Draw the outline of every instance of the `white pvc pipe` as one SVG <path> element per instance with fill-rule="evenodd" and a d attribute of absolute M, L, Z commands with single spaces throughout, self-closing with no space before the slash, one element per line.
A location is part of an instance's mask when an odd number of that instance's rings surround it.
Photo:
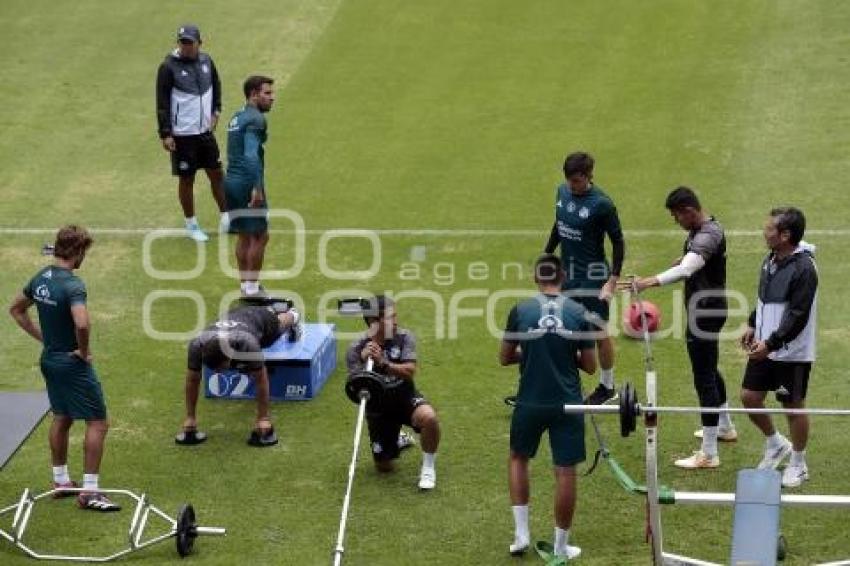
<path fill-rule="evenodd" d="M 850 496 L 836 495 L 815 495 L 781 494 L 781 501 L 782 505 L 815 507 L 826 506 L 850 506 Z M 675 503 L 719 505 L 726 504 L 731 505 L 735 504 L 735 493 L 674 491 Z"/>
<path fill-rule="evenodd" d="M 343 503 L 336 546 L 334 553 L 334 566 L 340 566 L 344 549 L 343 542 L 345 533 L 351 493 L 356 467 L 357 459 L 365 414 L 367 399 L 364 395 L 360 400 L 358 415 L 355 429 L 352 456 L 350 463 L 348 475 L 348 481 Z M 367 363 L 367 371 L 371 371 L 372 362 L 371 357 Z"/>

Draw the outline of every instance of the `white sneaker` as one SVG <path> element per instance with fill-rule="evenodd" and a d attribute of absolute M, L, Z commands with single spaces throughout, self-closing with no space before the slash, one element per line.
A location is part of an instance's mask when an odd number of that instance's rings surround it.
<path fill-rule="evenodd" d="M 526 553 L 530 545 L 530 541 L 527 539 L 516 538 L 515 536 L 514 542 L 509 546 L 509 551 L 510 555 L 515 556 L 520 556 Z"/>
<path fill-rule="evenodd" d="M 415 445 L 415 441 L 412 435 L 411 435 L 405 431 L 400 431 L 397 441 L 398 450 L 402 450 Z"/>
<path fill-rule="evenodd" d="M 766 449 L 763 457 L 756 469 L 776 469 L 785 458 L 789 456 L 792 450 L 792 443 L 787 439 L 783 437 L 783 443 L 777 448 L 770 448 Z"/>
<path fill-rule="evenodd" d="M 802 482 L 809 479 L 808 469 L 805 462 L 801 462 L 798 464 L 790 464 L 784 469 L 782 477 L 782 486 L 791 488 L 800 486 Z"/>
<path fill-rule="evenodd" d="M 727 442 L 736 442 L 738 437 L 738 433 L 734 427 L 728 429 L 720 428 L 718 430 L 718 441 Z M 701 439 L 703 438 L 703 430 L 704 429 L 700 428 L 694 432 L 694 437 Z"/>
<path fill-rule="evenodd" d="M 717 455 L 708 456 L 700 450 L 694 452 L 691 456 L 686 458 L 675 460 L 674 465 L 684 469 L 692 469 L 715 468 L 719 467 L 720 463 L 719 456 Z"/>
<path fill-rule="evenodd" d="M 203 232 L 197 223 L 187 224 L 186 229 L 188 237 L 196 241 L 201 242 L 205 242 L 209 240 L 209 238 L 206 233 Z"/>
<path fill-rule="evenodd" d="M 230 220 L 229 213 L 225 211 L 221 213 L 219 225 L 218 229 L 220 234 L 228 233 L 230 228 Z"/>
<path fill-rule="evenodd" d="M 581 548 L 576 546 L 567 545 L 565 550 L 563 552 L 559 549 L 555 549 L 555 556 L 564 557 L 570 560 L 577 558 L 581 553 Z"/>
<path fill-rule="evenodd" d="M 418 486 L 420 490 L 431 490 L 435 488 L 436 482 L 436 472 L 434 468 L 428 468 L 424 467 L 421 469 L 420 476 Z"/>

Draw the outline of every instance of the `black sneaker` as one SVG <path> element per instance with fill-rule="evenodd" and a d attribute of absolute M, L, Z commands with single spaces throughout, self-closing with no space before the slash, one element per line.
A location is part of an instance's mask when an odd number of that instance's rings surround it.
<path fill-rule="evenodd" d="M 601 405 L 613 403 L 619 399 L 617 391 L 613 388 L 608 388 L 600 383 L 585 399 L 584 403 L 590 405 Z"/>

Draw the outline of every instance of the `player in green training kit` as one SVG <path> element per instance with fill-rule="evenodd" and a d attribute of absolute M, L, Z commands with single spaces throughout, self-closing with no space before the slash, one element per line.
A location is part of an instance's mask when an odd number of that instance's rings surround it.
<path fill-rule="evenodd" d="M 551 253 L 560 245 L 561 257 L 566 274 L 564 289 L 570 296 L 604 321 L 609 321 L 609 304 L 615 290 L 620 275 L 625 253 L 625 246 L 619 218 L 614 203 L 593 181 L 594 158 L 587 153 L 577 152 L 567 157 L 563 168 L 567 183 L 558 186 L 555 204 L 555 220 L 544 252 Z M 597 341 L 601 372 L 599 385 L 586 399 L 587 404 L 601 404 L 615 401 L 617 397 L 614 380 L 614 348 L 612 338 L 605 332 Z M 604 240 L 606 233 L 612 244 L 612 261 L 610 267 L 606 259 Z"/>
<path fill-rule="evenodd" d="M 548 430 L 556 481 L 554 555 L 572 559 L 580 554 L 580 548 L 567 544 L 576 500 L 576 465 L 585 460 L 584 425 L 583 415 L 568 415 L 563 413 L 562 404 L 582 403 L 578 369 L 591 373 L 595 372 L 596 364 L 593 339 L 599 334 L 599 329 L 588 322 L 586 309 L 561 292 L 565 276 L 561 262 L 552 253 L 540 256 L 535 265 L 535 280 L 541 293 L 516 305 L 510 312 L 500 351 L 500 362 L 503 366 L 520 363 L 521 374 L 515 409 L 512 416 L 510 434 L 509 489 L 515 525 L 514 541 L 508 549 L 513 556 L 527 551 L 530 540 L 528 521 L 529 485 L 529 460 L 535 456 L 543 431 Z"/>
<path fill-rule="evenodd" d="M 73 273 L 82 263 L 92 240 L 86 230 L 77 226 L 64 226 L 57 234 L 54 247 L 55 263 L 40 270 L 14 299 L 10 313 L 20 327 L 43 345 L 40 364 L 54 418 L 48 435 L 52 457 L 54 489 L 75 488 L 79 485 L 69 479 L 67 464 L 69 432 L 74 420 L 81 419 L 86 421 L 84 448 L 84 468 L 83 491 L 76 497 L 80 508 L 103 512 L 116 511 L 121 509 L 98 491 L 98 475 L 108 427 L 106 409 L 101 387 L 91 362 L 89 343 L 90 324 L 86 305 L 87 293 L 83 281 Z M 35 303 L 40 321 L 37 327 L 29 316 L 28 310 Z M 74 493 L 58 491 L 54 497 L 63 497 Z"/>
<path fill-rule="evenodd" d="M 227 208 L 231 220 L 230 231 L 237 233 L 236 256 L 240 277 L 242 294 L 249 297 L 260 295 L 259 275 L 263 264 L 265 248 L 268 242 L 267 203 L 264 184 L 264 144 L 267 139 L 267 126 L 264 114 L 270 110 L 274 102 L 273 79 L 262 76 L 251 76 L 244 82 L 243 89 L 246 100 L 245 105 L 233 117 L 228 125 L 227 153 L 228 157 L 227 171 L 224 185 Z"/>

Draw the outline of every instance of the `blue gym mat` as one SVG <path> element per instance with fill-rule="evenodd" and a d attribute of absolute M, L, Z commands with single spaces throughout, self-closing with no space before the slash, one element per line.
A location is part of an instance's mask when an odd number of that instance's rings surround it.
<path fill-rule="evenodd" d="M 45 391 L 38 392 L 0 392 L 0 469 L 2 469 L 45 416 L 49 408 L 49 402 Z"/>

